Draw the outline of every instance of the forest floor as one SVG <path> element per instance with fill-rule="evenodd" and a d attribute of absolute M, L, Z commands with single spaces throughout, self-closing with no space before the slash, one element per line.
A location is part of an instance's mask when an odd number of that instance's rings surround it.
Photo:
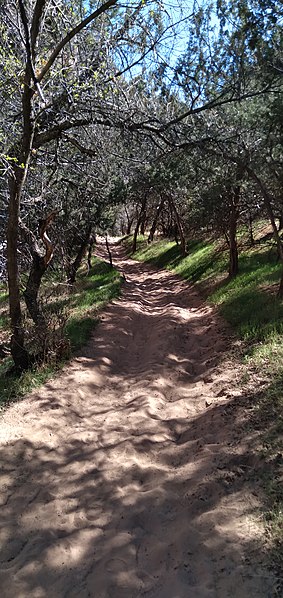
<path fill-rule="evenodd" d="M 0 586 L 2 598 L 59 598 L 63 597 L 124 598 L 267 598 L 275 596 L 276 578 L 266 566 L 268 551 L 261 522 L 262 494 L 259 472 L 266 466 L 257 451 L 258 431 L 248 426 L 250 399 L 239 384 L 243 373 L 233 354 L 234 336 L 215 310 L 201 299 L 193 286 L 166 271 L 161 271 L 126 258 L 118 246 L 113 249 L 114 264 L 125 274 L 122 297 L 107 307 L 88 346 L 65 367 L 59 375 L 4 412 L 0 422 L 1 478 L 0 494 L 1 520 Z M 102 258 L 104 249 L 98 248 Z"/>

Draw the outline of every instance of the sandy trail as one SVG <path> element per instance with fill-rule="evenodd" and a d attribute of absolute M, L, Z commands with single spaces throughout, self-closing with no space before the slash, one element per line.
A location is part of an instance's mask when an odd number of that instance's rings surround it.
<path fill-rule="evenodd" d="M 251 490 L 245 474 L 253 465 L 253 454 L 249 447 L 239 443 L 241 424 L 239 413 L 232 408 L 237 392 L 235 367 L 224 360 L 225 350 L 230 348 L 229 333 L 213 310 L 201 301 L 195 290 L 168 272 L 160 272 L 122 257 L 118 248 L 114 250 L 115 261 L 126 275 L 122 298 L 109 306 L 95 332 L 95 336 L 83 353 L 66 367 L 58 378 L 46 384 L 23 401 L 9 408 L 1 419 L 1 538 L 0 585 L 2 598 L 28 597 L 161 598 L 267 598 L 272 595 L 272 575 L 265 569 L 260 556 L 261 531 L 255 521 L 258 500 Z"/>

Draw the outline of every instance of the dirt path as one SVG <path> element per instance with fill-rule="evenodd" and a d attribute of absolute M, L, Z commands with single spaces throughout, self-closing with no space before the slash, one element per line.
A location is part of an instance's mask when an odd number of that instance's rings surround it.
<path fill-rule="evenodd" d="M 255 521 L 259 501 L 245 474 L 253 468 L 253 454 L 249 446 L 239 442 L 242 427 L 241 410 L 233 410 L 237 393 L 237 376 L 233 365 L 224 361 L 224 353 L 230 346 L 229 334 L 211 308 L 202 303 L 195 291 L 167 272 L 159 272 L 121 257 L 115 248 L 115 260 L 126 275 L 123 297 L 109 306 L 95 332 L 95 337 L 80 357 L 73 360 L 58 378 L 48 383 L 25 400 L 11 407 L 3 416 L 0 424 L 1 452 L 1 528 L 0 593 L 2 598 L 85 598 L 89 596 L 95 598 L 266 598 L 273 596 L 271 574 L 260 563 L 261 531 Z"/>

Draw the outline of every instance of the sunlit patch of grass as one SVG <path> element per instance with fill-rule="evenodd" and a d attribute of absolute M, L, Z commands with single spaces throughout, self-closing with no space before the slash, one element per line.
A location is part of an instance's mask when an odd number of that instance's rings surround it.
<path fill-rule="evenodd" d="M 105 263 L 97 261 L 87 277 L 81 277 L 76 284 L 75 292 L 71 294 L 70 301 L 70 316 L 66 326 L 66 333 L 71 342 L 72 349 L 77 349 L 85 343 L 89 339 L 92 330 L 98 319 L 97 315 L 99 310 L 103 308 L 108 302 L 119 296 L 121 287 L 121 276 L 116 270 Z"/>
<path fill-rule="evenodd" d="M 279 282 L 282 267 L 276 260 L 276 252 L 272 252 L 268 249 L 259 247 L 241 252 L 239 259 L 239 275 L 233 278 L 228 278 L 228 252 L 220 247 L 216 242 L 194 241 L 188 243 L 188 255 L 181 257 L 180 249 L 173 241 L 161 240 L 148 245 L 141 236 L 138 240 L 138 249 L 134 256 L 138 260 L 154 264 L 155 266 L 169 269 L 200 287 L 209 301 L 217 305 L 220 311 L 225 318 L 236 330 L 238 334 L 243 340 L 255 343 L 272 342 L 277 335 L 281 336 L 283 332 L 283 302 L 276 297 L 275 293 L 268 292 L 268 287 Z M 213 281 L 219 281 L 218 285 L 212 285 Z"/>
<path fill-rule="evenodd" d="M 45 364 L 27 371 L 23 373 L 20 377 L 16 376 L 6 376 L 7 369 L 12 365 L 12 360 L 8 359 L 0 367 L 0 411 L 5 408 L 5 406 L 11 402 L 24 397 L 28 392 L 44 383 L 47 379 L 54 375 L 60 368 L 62 364 Z"/>
<path fill-rule="evenodd" d="M 59 286 L 60 296 L 54 292 L 54 298 L 44 305 L 46 315 L 56 312 L 63 313 L 66 320 L 65 333 L 70 342 L 72 351 L 79 350 L 89 339 L 95 326 L 99 320 L 99 311 L 110 301 L 119 296 L 121 288 L 121 276 L 116 270 L 100 260 L 95 260 L 94 265 L 88 276 L 82 272 L 73 286 L 63 285 Z M 9 402 L 22 397 L 33 388 L 39 386 L 58 371 L 63 364 L 55 361 L 47 362 L 24 373 L 19 377 L 6 375 L 7 370 L 12 366 L 12 360 L 8 358 L 3 360 L 0 369 L 0 408 Z M 7 328 L 9 321 L 7 316 L 3 315 L 0 320 L 0 327 L 3 322 L 3 328 Z M 45 292 L 52 295 L 53 291 L 45 281 Z M 52 284 L 55 277 L 51 277 Z"/>

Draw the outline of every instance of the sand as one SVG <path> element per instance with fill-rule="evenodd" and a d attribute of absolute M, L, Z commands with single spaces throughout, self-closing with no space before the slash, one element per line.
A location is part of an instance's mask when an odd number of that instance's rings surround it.
<path fill-rule="evenodd" d="M 253 438 L 243 437 L 243 412 L 237 405 L 241 398 L 238 367 L 229 356 L 234 340 L 230 332 L 213 309 L 201 300 L 194 288 L 168 272 L 156 270 L 123 257 L 120 248 L 113 248 L 114 262 L 124 273 L 123 295 L 105 310 L 88 346 L 53 379 L 22 401 L 9 407 L 0 420 L 1 480 L 0 500 L 1 517 L 0 594 L 2 598 L 57 598 L 61 597 L 130 598 L 267 598 L 273 595 L 274 581 L 265 564 L 263 530 L 259 520 L 260 494 L 248 474 L 254 467 Z"/>

